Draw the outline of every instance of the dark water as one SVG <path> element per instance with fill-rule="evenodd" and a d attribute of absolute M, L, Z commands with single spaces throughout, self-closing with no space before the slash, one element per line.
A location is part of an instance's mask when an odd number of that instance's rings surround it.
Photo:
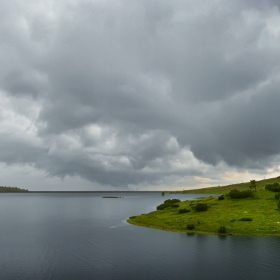
<path fill-rule="evenodd" d="M 129 225 L 124 221 L 130 216 L 153 211 L 157 205 L 167 198 L 180 197 L 171 195 L 163 197 L 158 194 L 125 194 L 123 199 L 103 199 L 101 194 L 0 194 L 0 279 L 235 279 L 280 279 L 280 238 L 272 237 L 230 237 L 222 238 L 217 236 L 197 235 L 190 235 L 163 231 Z M 191 197 L 184 196 L 184 200 Z"/>

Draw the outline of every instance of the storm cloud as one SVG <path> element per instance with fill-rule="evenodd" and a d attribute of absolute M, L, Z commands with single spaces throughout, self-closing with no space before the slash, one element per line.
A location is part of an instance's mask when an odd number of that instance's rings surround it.
<path fill-rule="evenodd" d="M 92 188 L 99 187 L 138 188 L 162 186 L 201 186 L 201 182 L 211 180 L 213 184 L 230 182 L 228 172 L 247 173 L 263 176 L 279 169 L 280 105 L 280 16 L 278 1 L 199 1 L 131 0 L 33 1 L 1 0 L 0 19 L 0 162 L 6 166 L 29 166 L 35 172 L 43 171 L 50 178 L 78 177 L 92 183 Z"/>

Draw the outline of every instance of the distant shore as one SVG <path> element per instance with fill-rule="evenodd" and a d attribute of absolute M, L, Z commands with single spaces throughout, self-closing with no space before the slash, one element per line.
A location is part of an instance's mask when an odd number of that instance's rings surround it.
<path fill-rule="evenodd" d="M 28 193 L 63 193 L 61 194 L 66 193 L 121 193 L 119 194 L 126 193 L 163 193 L 160 191 L 28 191 Z"/>
<path fill-rule="evenodd" d="M 3 187 L 2 190 L 0 186 L 0 193 L 44 193 L 49 194 L 47 193 L 62 194 L 71 193 L 76 194 L 78 193 L 83 194 L 90 193 L 94 194 L 96 193 L 115 194 L 136 193 L 162 193 L 162 191 L 31 191 L 17 188 L 13 188 L 9 189 L 8 187 Z"/>

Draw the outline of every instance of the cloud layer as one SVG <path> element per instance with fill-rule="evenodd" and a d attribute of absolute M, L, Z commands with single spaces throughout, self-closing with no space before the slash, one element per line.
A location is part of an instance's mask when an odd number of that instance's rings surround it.
<path fill-rule="evenodd" d="M 270 170 L 278 170 L 280 149 L 279 143 L 280 105 L 279 85 L 280 81 L 280 12 L 276 1 L 206 1 L 124 0 L 64 1 L 1 0 L 0 19 L 0 107 L 0 161 L 7 166 L 28 166 L 37 172 L 42 171 L 52 177 L 75 177 L 84 179 L 101 187 L 134 188 L 148 186 L 197 185 L 195 178 L 211 178 L 216 182 L 222 182 L 229 170 L 244 173 L 265 174 Z"/>

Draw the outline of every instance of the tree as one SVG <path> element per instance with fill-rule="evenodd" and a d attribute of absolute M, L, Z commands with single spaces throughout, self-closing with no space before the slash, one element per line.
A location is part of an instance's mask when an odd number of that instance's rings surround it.
<path fill-rule="evenodd" d="M 254 180 L 250 180 L 250 189 L 255 189 L 256 191 L 256 181 Z"/>

